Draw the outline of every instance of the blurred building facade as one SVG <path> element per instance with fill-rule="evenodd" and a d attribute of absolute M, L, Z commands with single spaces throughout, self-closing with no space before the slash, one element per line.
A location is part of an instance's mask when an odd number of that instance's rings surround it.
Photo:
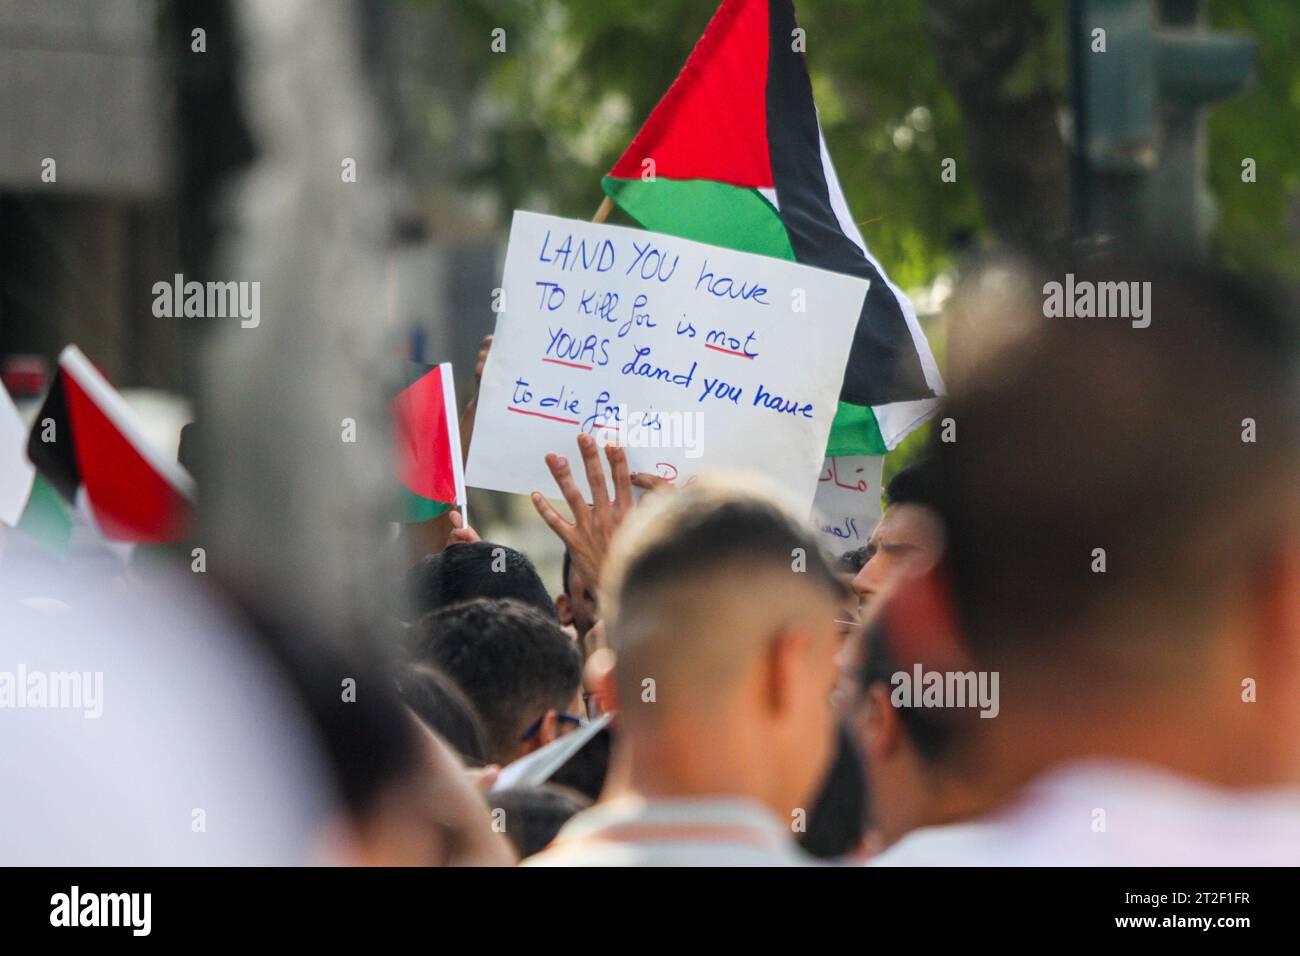
<path fill-rule="evenodd" d="M 147 0 L 6 0 L 0 4 L 0 232 L 0 357 L 34 353 L 52 360 L 65 343 L 76 341 L 115 382 L 181 390 L 180 331 L 174 321 L 152 316 L 152 282 L 175 271 L 176 226 L 166 145 L 167 92 L 157 38 L 157 5 Z"/>
<path fill-rule="evenodd" d="M 183 320 L 154 317 L 152 285 L 186 269 L 178 142 L 197 118 L 178 116 L 178 68 L 168 49 L 232 10 L 223 0 L 176 3 L 160 0 L 0 0 L 0 362 L 21 355 L 41 355 L 51 366 L 62 346 L 75 341 L 119 387 L 148 387 L 188 394 L 193 390 Z M 472 96 L 476 60 L 463 52 L 451 3 L 411 4 L 385 4 L 380 23 L 390 58 L 385 79 L 401 118 L 398 165 L 407 174 L 405 207 L 409 212 L 395 243 L 390 270 L 392 319 L 410 329 L 411 357 L 471 369 L 479 341 L 494 325 L 489 303 L 503 246 L 502 217 L 493 204 L 464 189 L 458 173 L 485 105 Z M 213 32 L 206 52 L 182 49 L 180 56 L 220 58 L 227 33 Z M 462 398 L 471 382 L 462 374 Z"/>

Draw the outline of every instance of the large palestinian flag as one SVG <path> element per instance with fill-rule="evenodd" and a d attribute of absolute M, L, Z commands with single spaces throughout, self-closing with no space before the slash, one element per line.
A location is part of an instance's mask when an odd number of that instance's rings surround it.
<path fill-rule="evenodd" d="M 26 454 L 46 483 L 91 520 L 103 536 L 111 540 L 153 544 L 179 540 L 185 533 L 191 516 L 194 487 L 191 477 L 175 460 L 157 450 L 146 439 L 138 419 L 124 400 L 76 346 L 68 346 L 60 355 L 58 372 L 32 426 Z"/>
<path fill-rule="evenodd" d="M 406 384 L 390 405 L 393 417 L 394 469 L 400 484 L 400 521 L 419 522 L 436 517 L 454 506 L 464 506 L 466 498 L 452 369 L 450 363 L 430 366 L 408 363 Z"/>
<path fill-rule="evenodd" d="M 820 129 L 804 56 L 795 40 L 796 24 L 792 0 L 724 0 L 677 78 L 603 182 L 606 194 L 647 229 L 862 277 L 871 281 L 848 360 L 838 412 L 832 427 L 827 455 L 882 454 L 933 413 L 944 386 L 910 301 L 890 281 L 868 250 L 848 209 Z"/>

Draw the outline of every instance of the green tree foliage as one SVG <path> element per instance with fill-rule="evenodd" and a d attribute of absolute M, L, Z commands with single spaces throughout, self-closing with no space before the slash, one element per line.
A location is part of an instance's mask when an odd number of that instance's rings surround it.
<path fill-rule="evenodd" d="M 1248 35 L 1259 45 L 1259 65 L 1255 86 L 1249 93 L 1218 106 L 1211 114 L 1207 174 L 1220 217 L 1214 239 L 1217 253 L 1227 266 L 1246 272 L 1275 272 L 1300 281 L 1300 119 L 1300 5 L 1269 0 L 1217 0 L 1209 7 L 1213 28 Z M 1242 183 L 1242 159 L 1255 158 L 1257 182 Z"/>
<path fill-rule="evenodd" d="M 492 29 L 506 30 L 507 53 L 492 56 L 478 92 L 486 105 L 488 150 L 466 171 L 467 183 L 488 190 L 505 212 L 518 206 L 589 217 L 602 198 L 599 182 L 671 82 L 717 6 L 709 0 L 454 0 L 461 36 L 489 42 Z M 963 116 L 941 77 L 921 0 L 805 0 L 797 5 L 823 128 L 849 201 L 872 251 L 904 287 L 924 283 L 949 264 L 964 238 L 984 236 L 987 216 L 970 175 Z M 1216 107 L 1211 123 L 1208 174 L 1221 213 L 1214 246 L 1225 261 L 1246 272 L 1281 271 L 1300 276 L 1296 247 L 1300 222 L 1300 102 L 1300 7 L 1274 0 L 1214 0 L 1210 6 L 1213 27 L 1247 33 L 1260 44 L 1260 82 L 1251 93 Z M 1059 58 L 1037 49 L 1009 70 L 1007 96 L 1045 90 L 1065 105 L 1064 2 L 1032 0 Z M 1244 185 L 1239 174 L 1244 156 L 1258 161 L 1258 182 Z M 942 182 L 939 165 L 946 156 L 957 160 L 957 182 Z M 1017 202 L 1012 194 L 985 195 L 984 202 Z"/>
<path fill-rule="evenodd" d="M 494 28 L 505 28 L 509 51 L 484 81 L 499 112 L 490 130 L 491 147 L 485 161 L 469 172 L 473 183 L 491 188 L 506 209 L 521 206 L 589 217 L 602 198 L 598 179 L 615 161 L 675 77 L 717 6 L 707 0 L 563 0 L 467 0 L 457 5 L 465 35 L 488 38 Z M 825 134 L 852 209 L 871 248 L 897 281 L 906 286 L 926 282 L 946 263 L 956 243 L 980 229 L 981 219 L 972 183 L 963 175 L 964 145 L 956 103 L 941 83 L 919 3 L 820 2 L 799 4 L 800 25 L 805 29 L 808 61 Z M 941 183 L 940 162 L 945 156 L 957 159 L 957 182 Z"/>

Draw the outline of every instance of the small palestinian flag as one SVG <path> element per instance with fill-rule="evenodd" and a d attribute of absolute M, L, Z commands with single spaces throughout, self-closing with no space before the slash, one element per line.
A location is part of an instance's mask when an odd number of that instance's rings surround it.
<path fill-rule="evenodd" d="M 154 545 L 180 539 L 188 529 L 194 493 L 193 480 L 181 465 L 150 445 L 134 412 L 76 346 L 67 346 L 60 355 L 58 372 L 31 429 L 26 452 L 43 480 L 76 509 L 85 513 L 105 539 Z"/>
<path fill-rule="evenodd" d="M 401 486 L 400 521 L 410 523 L 431 519 L 456 506 L 464 508 L 466 500 L 461 446 L 451 363 L 430 366 L 408 363 L 405 387 L 391 403 L 396 474 Z"/>
<path fill-rule="evenodd" d="M 11 527 L 17 524 L 30 497 L 34 479 L 34 468 L 27 458 L 26 451 L 27 429 L 17 409 L 4 386 L 0 383 L 0 522 Z"/>
<path fill-rule="evenodd" d="M 602 181 L 606 194 L 646 229 L 867 278 L 871 283 L 852 345 L 827 455 L 882 454 L 933 414 L 944 385 L 910 301 L 893 285 L 867 249 L 848 209 L 820 129 L 803 52 L 796 48 L 793 0 L 724 0 L 680 73 L 622 157 Z"/>
<path fill-rule="evenodd" d="M 66 554 L 71 535 L 72 521 L 70 509 L 36 472 L 27 455 L 28 429 L 5 388 L 0 384 L 0 522 L 34 539 L 47 550 L 61 556 Z"/>

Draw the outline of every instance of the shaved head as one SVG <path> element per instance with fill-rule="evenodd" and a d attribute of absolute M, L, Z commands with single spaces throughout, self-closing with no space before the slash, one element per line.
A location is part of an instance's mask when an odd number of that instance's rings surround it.
<path fill-rule="evenodd" d="M 810 530 L 776 490 L 747 478 L 704 478 L 678 492 L 647 496 L 611 552 L 603 605 L 607 609 L 610 644 L 618 656 L 617 691 L 623 701 L 637 700 L 646 677 L 656 680 L 657 713 L 707 706 L 740 687 L 745 676 L 783 631 L 816 619 L 833 631 L 835 612 L 845 590 L 823 556 Z"/>

